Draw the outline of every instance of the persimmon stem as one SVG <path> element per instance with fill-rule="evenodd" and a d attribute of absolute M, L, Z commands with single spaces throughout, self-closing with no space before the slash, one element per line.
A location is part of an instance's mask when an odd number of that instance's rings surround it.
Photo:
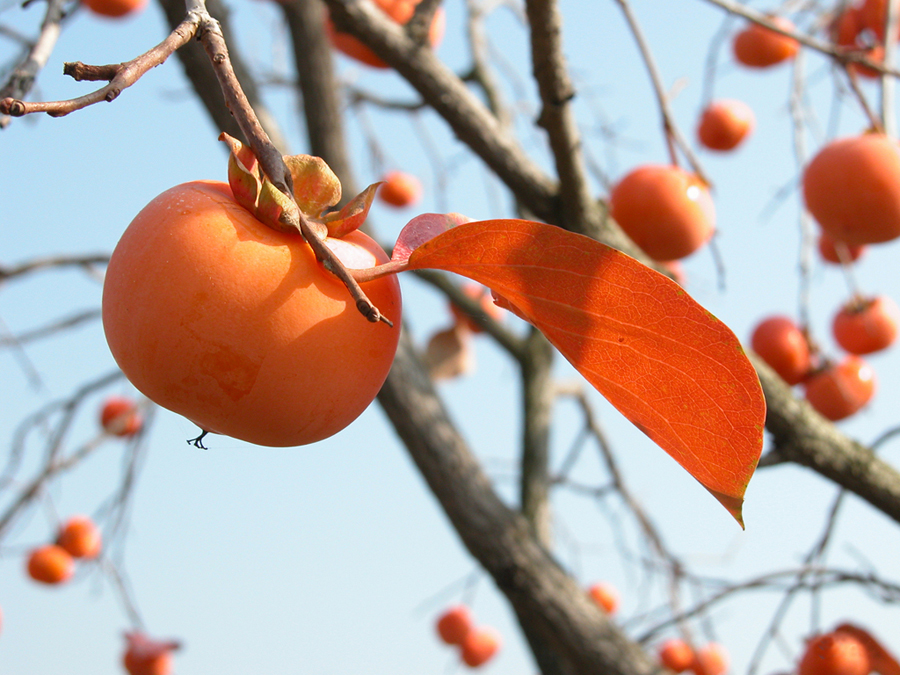
<path fill-rule="evenodd" d="M 354 280 L 358 283 L 364 283 L 378 279 L 387 276 L 399 273 L 408 269 L 408 262 L 405 260 L 400 261 L 398 260 L 375 266 L 371 268 L 363 269 L 347 269 Z"/>

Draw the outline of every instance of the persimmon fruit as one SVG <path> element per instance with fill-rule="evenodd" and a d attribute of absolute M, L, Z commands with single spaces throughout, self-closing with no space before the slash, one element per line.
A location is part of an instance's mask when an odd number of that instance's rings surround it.
<path fill-rule="evenodd" d="M 60 584 L 69 580 L 74 575 L 74 559 L 65 549 L 55 544 L 48 544 L 32 550 L 27 559 L 27 574 L 36 581 L 50 585 Z"/>
<path fill-rule="evenodd" d="M 490 661 L 502 645 L 500 637 L 496 630 L 488 627 L 473 627 L 466 635 L 460 645 L 460 655 L 464 663 L 471 668 L 476 668 Z"/>
<path fill-rule="evenodd" d="M 868 675 L 871 669 L 869 654 L 864 644 L 853 635 L 839 631 L 835 631 L 813 637 L 807 643 L 805 651 L 798 665 L 797 675 Z"/>
<path fill-rule="evenodd" d="M 110 18 L 118 18 L 138 12 L 146 6 L 148 0 L 82 0 L 82 4 L 96 14 L 102 16 Z"/>
<path fill-rule="evenodd" d="M 122 437 L 129 437 L 138 433 L 143 425 L 143 419 L 134 401 L 127 397 L 116 396 L 106 399 L 101 409 L 100 420 L 101 425 L 107 433 Z"/>
<path fill-rule="evenodd" d="M 620 596 L 616 588 L 611 584 L 604 582 L 599 582 L 589 587 L 588 591 L 588 595 L 602 611 L 609 615 L 615 614 L 619 607 L 620 603 Z"/>
<path fill-rule="evenodd" d="M 766 318 L 755 327 L 751 337 L 751 347 L 786 383 L 793 386 L 803 381 L 810 372 L 812 365 L 812 358 L 807 338 L 793 320 L 785 316 L 777 315 Z"/>
<path fill-rule="evenodd" d="M 861 357 L 851 354 L 837 364 L 826 364 L 824 368 L 807 379 L 805 383 L 805 397 L 815 410 L 831 421 L 838 421 L 853 415 L 865 406 L 873 397 L 876 387 L 876 378 L 873 370 Z"/>
<path fill-rule="evenodd" d="M 688 643 L 679 638 L 672 638 L 663 642 L 658 649 L 658 657 L 659 663 L 668 669 L 676 673 L 681 673 L 691 668 L 694 662 L 694 651 Z"/>
<path fill-rule="evenodd" d="M 441 640 L 447 644 L 454 645 L 460 645 L 473 627 L 473 620 L 471 612 L 467 606 L 463 605 L 456 605 L 445 611 L 439 618 L 436 624 L 436 630 Z"/>
<path fill-rule="evenodd" d="M 368 47 L 354 36 L 337 30 L 329 14 L 326 11 L 325 32 L 332 46 L 339 51 L 352 58 L 371 67 L 384 69 L 390 67 Z M 396 23 L 404 26 L 411 19 L 420 0 L 373 0 L 376 6 Z M 434 14 L 428 33 L 428 42 L 433 49 L 438 47 L 442 41 L 446 26 L 446 16 L 443 7 L 438 7 Z"/>
<path fill-rule="evenodd" d="M 416 176 L 402 171 L 391 171 L 382 178 L 383 182 L 378 193 L 381 200 L 387 204 L 399 208 L 410 206 L 421 200 L 423 190 L 421 182 Z"/>
<path fill-rule="evenodd" d="M 756 23 L 752 23 L 735 35 L 732 46 L 734 55 L 738 62 L 746 66 L 754 68 L 766 68 L 794 58 L 799 50 L 799 43 L 795 40 Z M 793 31 L 795 27 L 791 21 L 783 17 L 770 17 L 772 23 L 785 30 Z"/>
<path fill-rule="evenodd" d="M 644 165 L 635 169 L 622 178 L 611 191 L 609 198 L 610 214 L 628 236 L 650 257 L 658 261 L 670 261 L 684 258 L 702 247 L 711 237 L 714 231 L 715 219 L 714 206 L 707 186 L 696 176 L 678 167 L 670 165 Z"/>
<path fill-rule="evenodd" d="M 180 648 L 180 643 L 173 641 L 160 641 L 152 639 L 139 632 L 125 633 L 126 643 L 126 649 L 122 657 L 122 662 L 125 669 L 130 675 L 169 675 L 172 671 L 172 651 Z"/>
<path fill-rule="evenodd" d="M 696 650 L 691 669 L 696 675 L 723 675 L 729 670 L 729 654 L 725 647 L 720 644 L 711 642 Z"/>
<path fill-rule="evenodd" d="M 743 101 L 731 99 L 724 99 L 711 102 L 703 112 L 697 130 L 697 135 L 701 144 L 709 149 L 719 151 L 729 151 L 735 149 L 753 130 L 755 126 L 755 116 L 752 109 Z"/>
<path fill-rule="evenodd" d="M 861 245 L 887 242 L 900 236 L 900 146 L 897 141 L 882 134 L 872 133 L 835 140 L 823 147 L 808 164 L 803 173 L 803 193 L 806 207 L 826 234 L 849 245 Z"/>
<path fill-rule="evenodd" d="M 370 300 L 396 327 L 370 322 L 358 310 L 346 287 L 318 262 L 302 236 L 269 228 L 236 201 L 228 185 L 207 180 L 177 185 L 152 200 L 129 225 L 110 258 L 103 290 L 102 317 L 107 340 L 115 360 L 134 386 L 157 404 L 183 415 L 205 430 L 268 446 L 294 446 L 315 442 L 338 432 L 359 416 L 377 394 L 389 371 L 398 342 L 401 301 L 398 280 L 392 274 L 361 285 Z M 389 260 L 383 250 L 367 235 L 355 230 L 340 238 L 325 238 L 325 243 L 348 268 L 369 268 Z"/>
<path fill-rule="evenodd" d="M 894 301 L 888 297 L 883 295 L 866 298 L 862 297 L 855 298 L 840 308 L 836 314 L 832 324 L 833 334 L 837 343 L 846 351 L 853 354 L 862 355 L 880 351 L 888 347 L 896 341 L 900 324 L 900 309 Z"/>
<path fill-rule="evenodd" d="M 92 520 L 85 516 L 73 516 L 66 521 L 60 529 L 56 543 L 65 550 L 74 558 L 94 558 L 98 556 L 102 547 L 102 537 L 100 531 Z"/>
<path fill-rule="evenodd" d="M 865 0 L 859 8 L 860 20 L 862 27 L 870 29 L 874 34 L 878 41 L 883 41 L 885 33 L 885 26 L 887 15 L 887 0 Z M 898 33 L 894 39 L 900 38 L 900 27 L 898 27 Z"/>
<path fill-rule="evenodd" d="M 850 263 L 856 261 L 864 254 L 866 249 L 865 245 L 848 245 L 843 242 L 836 240 L 825 232 L 820 232 L 817 242 L 817 248 L 822 259 L 827 262 L 834 264 Z"/>

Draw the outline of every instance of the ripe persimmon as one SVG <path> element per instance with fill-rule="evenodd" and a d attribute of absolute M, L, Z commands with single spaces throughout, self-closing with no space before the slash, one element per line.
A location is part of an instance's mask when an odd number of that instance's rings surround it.
<path fill-rule="evenodd" d="M 473 626 L 473 621 L 471 613 L 468 607 L 464 605 L 457 605 L 450 608 L 441 615 L 437 621 L 436 628 L 440 639 L 447 644 L 454 645 L 460 645 Z"/>
<path fill-rule="evenodd" d="M 325 32 L 334 48 L 348 56 L 360 62 L 375 68 L 388 68 L 387 64 L 368 47 L 352 35 L 338 31 L 326 11 Z M 373 0 L 375 5 L 399 25 L 404 25 L 411 19 L 420 0 Z M 428 42 L 432 48 L 437 48 L 442 41 L 446 26 L 446 16 L 443 7 L 438 7 L 434 14 L 428 33 Z"/>
<path fill-rule="evenodd" d="M 422 184 L 416 176 L 402 171 L 393 171 L 386 174 L 383 178 L 383 182 L 378 193 L 381 200 L 387 204 L 399 208 L 413 205 L 421 199 L 422 193 Z"/>
<path fill-rule="evenodd" d="M 27 571 L 29 576 L 36 581 L 46 584 L 59 584 L 69 580 L 74 573 L 74 561 L 71 555 L 63 548 L 55 544 L 48 544 L 32 550 L 27 559 Z"/>
<path fill-rule="evenodd" d="M 887 0 L 865 0 L 859 8 L 860 20 L 862 27 L 870 29 L 874 34 L 878 41 L 883 41 L 887 15 Z M 900 28 L 898 28 L 898 34 L 894 39 L 900 38 Z"/>
<path fill-rule="evenodd" d="M 867 248 L 863 245 L 855 245 L 851 246 L 836 240 L 825 232 L 821 232 L 818 238 L 817 245 L 818 250 L 821 257 L 824 261 L 835 264 L 840 264 L 844 262 L 850 263 L 860 258 Z"/>
<path fill-rule="evenodd" d="M 728 151 L 734 149 L 752 132 L 755 125 L 755 116 L 752 109 L 743 101 L 730 99 L 725 99 L 710 103 L 703 112 L 698 126 L 697 133 L 700 143 L 711 150 L 722 151 Z"/>
<path fill-rule="evenodd" d="M 589 597 L 608 615 L 612 615 L 618 610 L 620 602 L 620 597 L 616 588 L 611 584 L 604 582 L 599 582 L 589 587 L 588 592 Z"/>
<path fill-rule="evenodd" d="M 101 425 L 107 433 L 118 436 L 127 437 L 137 434 L 143 426 L 143 419 L 138 410 L 135 402 L 130 398 L 118 396 L 107 398 L 102 407 L 100 418 Z"/>
<path fill-rule="evenodd" d="M 142 10 L 147 5 L 147 0 L 82 0 L 82 4 L 92 11 L 94 14 L 111 18 L 119 18 Z"/>
<path fill-rule="evenodd" d="M 799 49 L 799 44 L 795 39 L 788 37 L 756 23 L 752 23 L 734 36 L 733 45 L 733 53 L 738 62 L 748 67 L 761 68 L 772 66 L 795 57 Z M 787 31 L 793 31 L 795 27 L 791 21 L 783 17 L 769 17 L 773 24 Z"/>
<path fill-rule="evenodd" d="M 813 637 L 807 642 L 806 649 L 798 665 L 797 675 L 868 675 L 871 669 L 870 659 L 865 645 L 855 636 L 839 631 L 835 631 Z"/>
<path fill-rule="evenodd" d="M 56 543 L 65 550 L 74 558 L 94 558 L 99 555 L 102 545 L 102 539 L 100 531 L 91 519 L 85 516 L 73 516 L 66 521 L 60 529 Z"/>
<path fill-rule="evenodd" d="M 897 141 L 882 134 L 871 133 L 833 141 L 820 150 L 806 167 L 803 176 L 803 192 L 806 206 L 824 232 L 833 238 L 849 245 L 860 245 L 890 241 L 900 236 L 900 146 Z"/>
<path fill-rule="evenodd" d="M 713 235 L 715 220 L 714 206 L 707 187 L 698 177 L 676 166 L 668 165 L 643 165 L 627 174 L 613 189 L 609 197 L 610 214 L 623 230 L 649 257 L 659 261 L 671 261 L 686 257 L 704 245 Z"/>
<path fill-rule="evenodd" d="M 815 410 L 831 421 L 842 420 L 854 414 L 866 405 L 874 395 L 876 386 L 876 378 L 873 370 L 862 358 L 851 354 L 838 364 L 826 364 L 824 368 L 807 379 L 805 383 L 805 397 Z"/>
<path fill-rule="evenodd" d="M 292 446 L 315 442 L 336 433 L 356 418 L 371 403 L 388 374 L 398 342 L 399 328 L 369 322 L 358 310 L 346 287 L 317 261 L 312 249 L 299 234 L 283 233 L 266 226 L 235 200 L 227 184 L 201 180 L 176 186 L 152 200 L 127 228 L 110 259 L 103 290 L 102 314 L 105 333 L 114 358 L 131 382 L 151 400 L 190 419 L 202 429 L 269 446 Z M 355 230 L 340 238 L 326 238 L 325 243 L 349 268 L 368 268 L 389 260 L 379 246 L 366 235 Z M 371 301 L 395 326 L 400 321 L 401 301 L 398 281 L 393 274 L 361 285 Z"/>
<path fill-rule="evenodd" d="M 892 299 L 884 295 L 871 297 L 856 297 L 842 307 L 836 314 L 832 324 L 833 334 L 837 343 L 847 352 L 860 355 L 881 351 L 891 345 L 896 340 L 900 323 L 900 309 Z"/>
<path fill-rule="evenodd" d="M 670 670 L 676 673 L 681 673 L 691 668 L 694 662 L 694 651 L 688 643 L 679 638 L 672 638 L 662 643 L 658 650 L 658 659 L 661 665 Z"/>
<path fill-rule="evenodd" d="M 464 663 L 471 668 L 479 667 L 491 659 L 499 649 L 501 644 L 499 635 L 494 629 L 487 627 L 474 627 L 467 633 L 460 646 L 460 654 Z"/>
<path fill-rule="evenodd" d="M 751 347 L 787 384 L 794 385 L 802 382 L 809 373 L 812 366 L 812 359 L 807 338 L 793 320 L 788 317 L 779 315 L 766 318 L 755 327 L 751 337 Z"/>
<path fill-rule="evenodd" d="M 711 642 L 696 650 L 694 660 L 691 666 L 691 670 L 697 675 L 723 675 L 729 670 L 729 656 L 727 650 L 720 644 Z"/>
<path fill-rule="evenodd" d="M 130 675 L 169 675 L 172 670 L 172 657 L 171 652 L 179 648 L 180 644 L 175 641 L 160 641 L 152 639 L 139 632 L 125 633 L 126 643 L 126 649 L 123 655 L 123 666 Z"/>

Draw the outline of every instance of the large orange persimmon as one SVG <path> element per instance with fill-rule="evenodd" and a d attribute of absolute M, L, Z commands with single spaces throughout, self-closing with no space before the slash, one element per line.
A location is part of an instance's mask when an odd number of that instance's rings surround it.
<path fill-rule="evenodd" d="M 659 261 L 670 261 L 686 257 L 704 245 L 713 235 L 715 217 L 714 206 L 707 186 L 696 176 L 676 166 L 651 164 L 638 167 L 623 177 L 610 193 L 609 202 L 610 214 L 625 232 L 648 256 Z"/>
<path fill-rule="evenodd" d="M 885 135 L 873 133 L 836 140 L 823 147 L 806 167 L 803 176 L 803 192 L 806 206 L 826 234 L 850 246 L 887 242 L 900 236 L 900 146 L 897 141 Z"/>
<path fill-rule="evenodd" d="M 388 68 L 387 64 L 368 47 L 352 35 L 338 31 L 326 11 L 324 30 L 330 42 L 335 49 L 360 62 L 375 68 Z M 399 25 L 404 25 L 410 21 L 420 0 L 374 0 L 375 5 Z M 428 35 L 428 43 L 435 49 L 442 41 L 446 26 L 446 17 L 443 7 L 438 7 L 433 16 Z"/>
<path fill-rule="evenodd" d="M 387 376 L 398 342 L 401 301 L 398 281 L 391 275 L 361 285 L 369 299 L 396 327 L 369 322 L 357 308 L 345 286 L 323 268 L 301 236 L 270 229 L 236 201 L 228 184 L 202 181 L 177 185 L 151 201 L 126 229 L 110 260 L 103 291 L 103 325 L 112 354 L 130 381 L 151 400 L 190 419 L 202 429 L 269 446 L 293 446 L 315 442 L 334 434 L 354 420 L 371 403 Z M 348 268 L 369 268 L 389 260 L 377 244 L 363 233 L 356 231 L 325 242 Z"/>

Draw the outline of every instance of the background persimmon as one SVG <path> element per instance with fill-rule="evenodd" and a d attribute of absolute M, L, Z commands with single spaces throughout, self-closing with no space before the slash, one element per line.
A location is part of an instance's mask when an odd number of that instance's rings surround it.
<path fill-rule="evenodd" d="M 462 288 L 463 292 L 471 298 L 478 300 L 484 314 L 489 317 L 497 321 L 502 320 L 504 310 L 495 303 L 489 290 L 480 284 L 472 282 L 463 284 Z M 455 321 L 464 325 L 473 333 L 481 333 L 482 329 L 474 320 L 463 312 L 458 306 L 451 302 L 450 309 Z"/>
<path fill-rule="evenodd" d="M 743 101 L 731 99 L 725 99 L 711 102 L 702 113 L 697 132 L 698 138 L 702 145 L 710 149 L 720 151 L 726 151 L 734 149 L 753 131 L 755 124 L 755 116 L 751 108 Z"/>
<path fill-rule="evenodd" d="M 74 573 L 74 561 L 71 555 L 63 548 L 54 544 L 49 544 L 34 549 L 29 555 L 27 561 L 27 571 L 29 576 L 36 581 L 46 584 L 59 584 L 69 580 Z"/>
<path fill-rule="evenodd" d="M 392 206 L 400 208 L 412 205 L 421 200 L 423 190 L 421 182 L 416 176 L 402 171 L 391 171 L 381 179 L 385 182 L 379 187 L 378 195 L 383 202 Z"/>
<path fill-rule="evenodd" d="M 102 539 L 100 531 L 91 519 L 85 516 L 73 516 L 62 525 L 56 543 L 65 550 L 74 558 L 94 558 L 98 556 L 102 547 Z"/>
<path fill-rule="evenodd" d="M 862 245 L 890 241 L 900 236 L 900 147 L 896 141 L 882 134 L 872 133 L 835 140 L 823 147 L 808 164 L 803 173 L 803 194 L 806 206 L 824 232 L 833 238 L 849 245 Z"/>
<path fill-rule="evenodd" d="M 678 167 L 670 165 L 644 165 L 625 175 L 612 190 L 609 197 L 610 214 L 625 232 L 648 256 L 659 261 L 672 261 L 688 256 L 706 243 L 713 235 L 715 220 L 714 206 L 707 187 L 694 175 Z"/>
<path fill-rule="evenodd" d="M 799 50 L 799 43 L 795 40 L 756 23 L 752 23 L 735 35 L 733 42 L 733 52 L 737 61 L 746 66 L 756 68 L 765 68 L 793 58 Z M 793 31 L 795 27 L 791 21 L 783 17 L 770 17 L 772 22 L 785 30 Z"/>
<path fill-rule="evenodd" d="M 751 347 L 788 385 L 795 385 L 804 380 L 813 365 L 807 338 L 793 320 L 788 317 L 779 315 L 766 318 L 755 327 L 751 337 Z"/>
<path fill-rule="evenodd" d="M 805 398 L 822 415 L 832 421 L 838 421 L 854 414 L 867 404 L 873 396 L 876 388 L 876 380 L 873 369 L 857 355 L 850 355 L 838 364 L 829 364 L 806 380 L 805 384 Z"/>
<path fill-rule="evenodd" d="M 835 264 L 848 263 L 855 261 L 861 257 L 867 248 L 863 245 L 855 245 L 851 246 L 836 240 L 825 232 L 820 232 L 817 242 L 817 248 L 822 259 L 827 262 Z"/>
<path fill-rule="evenodd" d="M 368 47 L 352 35 L 338 31 L 329 16 L 326 12 L 325 32 L 334 48 L 348 56 L 360 62 L 375 68 L 388 68 L 387 64 Z M 376 6 L 398 24 L 404 25 L 411 19 L 420 0 L 373 0 Z M 442 41 L 446 26 L 446 15 L 443 7 L 439 6 L 435 12 L 428 32 L 428 41 L 432 48 L 437 48 Z"/>
<path fill-rule="evenodd" d="M 147 5 L 147 0 L 82 0 L 82 4 L 96 14 L 102 16 L 113 18 L 119 18 L 142 10 Z"/>
<path fill-rule="evenodd" d="M 501 643 L 499 635 L 494 629 L 487 627 L 473 627 L 468 633 L 460 645 L 460 654 L 463 661 L 466 665 L 473 668 L 478 667 L 488 662 L 500 648 Z"/>
<path fill-rule="evenodd" d="M 123 666 L 130 675 L 169 675 L 172 671 L 172 651 L 180 648 L 180 643 L 173 641 L 160 641 L 152 639 L 140 632 L 125 633 L 126 643 L 126 649 L 122 657 Z"/>
<path fill-rule="evenodd" d="M 362 285 L 369 298 L 396 326 L 371 323 L 359 312 L 345 286 L 321 266 L 302 237 L 270 230 L 234 200 L 227 184 L 196 181 L 174 187 L 150 202 L 126 229 L 109 262 L 103 293 L 102 312 L 104 329 L 113 356 L 130 381 L 151 400 L 190 419 L 203 429 L 263 445 L 290 446 L 315 442 L 336 433 L 356 418 L 372 402 L 388 373 L 398 341 L 401 303 L 398 281 L 392 275 Z M 368 236 L 356 231 L 341 238 L 325 241 L 348 267 L 368 268 L 389 258 Z"/>
<path fill-rule="evenodd" d="M 730 666 L 728 652 L 725 647 L 717 643 L 709 643 L 696 650 L 694 660 L 691 666 L 691 670 L 697 675 L 724 675 L 728 670 Z"/>
<path fill-rule="evenodd" d="M 464 605 L 456 605 L 445 611 L 439 618 L 437 622 L 436 627 L 439 636 L 442 641 L 448 644 L 455 645 L 460 645 L 473 626 L 473 621 L 471 613 L 468 607 Z"/>
<path fill-rule="evenodd" d="M 797 675 L 867 675 L 870 671 L 870 661 L 867 650 L 861 641 L 849 634 L 838 631 L 815 636 L 808 641 L 805 651 L 798 665 Z"/>
<path fill-rule="evenodd" d="M 132 436 L 138 433 L 143 425 L 143 419 L 138 410 L 135 402 L 130 398 L 118 396 L 107 398 L 101 409 L 100 419 L 101 425 L 106 432 L 113 435 L 124 437 Z"/>
<path fill-rule="evenodd" d="M 599 582 L 589 587 L 588 594 L 593 601 L 608 615 L 612 615 L 618 610 L 620 602 L 620 597 L 616 588 L 610 584 L 605 582 Z"/>
<path fill-rule="evenodd" d="M 688 643 L 679 638 L 672 638 L 662 643 L 658 649 L 658 659 L 661 665 L 674 672 L 679 673 L 686 671 L 693 665 L 694 659 L 694 651 Z"/>
<path fill-rule="evenodd" d="M 888 297 L 882 295 L 869 298 L 860 297 L 852 299 L 837 312 L 832 323 L 833 334 L 837 343 L 847 352 L 860 355 L 881 351 L 891 345 L 896 340 L 900 323 L 900 309 L 894 301 Z"/>

